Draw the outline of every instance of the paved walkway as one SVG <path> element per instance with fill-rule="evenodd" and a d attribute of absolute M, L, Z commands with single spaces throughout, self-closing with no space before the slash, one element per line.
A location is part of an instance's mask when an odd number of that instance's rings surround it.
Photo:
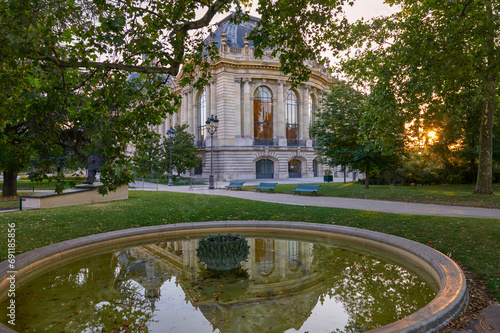
<path fill-rule="evenodd" d="M 207 186 L 196 186 L 192 189 L 188 186 L 174 186 L 160 185 L 148 183 L 144 183 L 144 190 L 153 190 L 215 195 L 233 197 L 252 200 L 284 204 L 352 209 L 412 215 L 424 215 L 458 217 L 472 217 L 477 218 L 500 219 L 500 209 L 493 209 L 453 206 L 400 202 L 376 200 L 332 197 L 320 196 L 298 195 L 275 193 L 266 193 L 250 191 L 226 190 L 223 187 L 230 182 L 218 182 L 215 190 L 209 190 Z M 273 182 L 284 183 L 321 183 L 324 179 L 317 177 L 317 178 L 277 180 L 272 180 Z M 261 180 L 245 180 L 245 186 L 250 185 L 257 185 Z M 336 177 L 335 182 L 343 181 L 344 180 Z M 141 189 L 141 184 L 137 183 L 136 186 Z"/>
<path fill-rule="evenodd" d="M 495 304 L 484 309 L 479 312 L 475 318 L 472 318 L 463 330 L 451 330 L 450 333 L 496 333 L 500 332 L 500 304 Z"/>

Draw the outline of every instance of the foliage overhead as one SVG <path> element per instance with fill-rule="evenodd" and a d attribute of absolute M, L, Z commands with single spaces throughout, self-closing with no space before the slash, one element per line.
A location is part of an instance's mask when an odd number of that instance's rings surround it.
<path fill-rule="evenodd" d="M 81 150 L 89 154 L 96 152 L 106 155 L 106 164 L 101 170 L 101 180 L 106 186 L 102 192 L 133 180 L 129 170 L 131 161 L 125 150 L 126 144 L 137 144 L 148 138 L 148 125 L 158 125 L 164 117 L 178 110 L 180 99 L 173 91 L 177 84 L 183 85 L 192 84 L 199 89 L 210 77 L 210 61 L 217 60 L 217 45 L 205 42 L 214 26 L 213 20 L 216 14 L 225 14 L 234 9 L 233 20 L 247 20 L 250 2 L 233 0 L 197 1 L 81 0 L 48 1 L 12 0 L 0 2 L 0 76 L 0 144 L 6 144 L 11 149 L 22 149 L 13 141 L 8 139 L 11 128 L 23 128 L 14 135 L 23 145 L 35 148 L 44 157 L 48 154 L 52 161 L 59 159 L 69 145 L 61 142 L 60 131 L 67 130 L 81 134 Z M 262 55 L 263 48 L 270 48 L 282 62 L 282 70 L 296 82 L 306 79 L 309 72 L 303 60 L 317 60 L 323 51 L 325 32 L 337 28 L 340 7 L 344 0 L 288 0 L 268 1 L 260 0 L 256 2 L 258 12 L 262 17 L 257 29 L 249 36 L 256 46 L 256 55 Z M 15 172 L 28 167 L 24 162 L 22 167 L 1 167 Z M 32 143 L 41 143 L 44 147 L 34 147 Z M 46 165 L 41 172 L 51 172 Z"/>

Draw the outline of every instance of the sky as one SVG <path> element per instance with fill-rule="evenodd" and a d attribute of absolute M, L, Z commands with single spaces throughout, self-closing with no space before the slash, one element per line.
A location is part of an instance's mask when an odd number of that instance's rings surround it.
<path fill-rule="evenodd" d="M 346 14 L 349 20 L 352 21 L 363 18 L 366 19 L 379 16 L 386 16 L 391 14 L 397 11 L 397 7 L 391 7 L 383 2 L 383 0 L 356 0 L 353 7 L 347 6 L 346 9 Z"/>
<path fill-rule="evenodd" d="M 390 7 L 389 5 L 385 4 L 383 0 L 355 0 L 354 7 L 346 6 L 346 14 L 349 21 L 354 21 L 361 18 L 368 19 L 373 17 L 382 16 L 386 16 L 391 14 L 397 11 L 397 7 Z M 214 23 L 219 21 L 226 17 L 227 13 L 225 14 L 220 14 L 216 15 L 212 21 Z M 252 10 L 250 15 L 258 16 L 254 10 Z"/>

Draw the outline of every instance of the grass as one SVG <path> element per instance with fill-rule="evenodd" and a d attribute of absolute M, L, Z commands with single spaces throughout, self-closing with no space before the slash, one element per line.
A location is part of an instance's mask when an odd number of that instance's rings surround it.
<path fill-rule="evenodd" d="M 350 182 L 348 183 L 317 183 L 321 185 L 318 195 L 323 196 L 342 197 L 368 199 L 410 202 L 439 204 L 459 206 L 491 208 L 500 208 L 500 183 L 493 184 L 494 195 L 473 195 L 474 185 L 443 185 L 421 186 L 401 186 L 379 185 L 371 185 L 368 190 L 364 190 L 364 185 L 357 182 Z M 275 193 L 285 193 L 290 194 L 292 189 L 296 187 L 296 184 L 278 184 L 275 189 Z M 246 186 L 242 189 L 253 191 L 255 186 Z"/>
<path fill-rule="evenodd" d="M 74 238 L 110 231 L 145 226 L 187 222 L 225 220 L 281 220 L 342 225 L 384 232 L 413 240 L 433 247 L 459 261 L 469 270 L 475 272 L 484 280 L 496 299 L 500 299 L 500 220 L 402 215 L 341 209 L 284 205 L 217 196 L 164 192 L 134 191 L 129 193 L 130 200 L 41 210 L 0 214 L 0 234 L 5 236 L 0 238 L 0 255 L 5 260 L 7 249 L 7 231 L 9 223 L 16 223 L 16 251 L 20 253 L 47 245 Z"/>

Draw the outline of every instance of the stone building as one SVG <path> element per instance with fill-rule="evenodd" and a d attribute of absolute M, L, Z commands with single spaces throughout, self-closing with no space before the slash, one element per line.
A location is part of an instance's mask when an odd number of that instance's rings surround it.
<path fill-rule="evenodd" d="M 308 64 L 312 71 L 309 81 L 292 88 L 290 80 L 280 72 L 279 60 L 270 56 L 270 51 L 266 51 L 262 59 L 253 58 L 254 50 L 252 43 L 245 38 L 260 19 L 251 17 L 250 21 L 238 24 L 230 23 L 230 15 L 219 23 L 211 38 L 219 47 L 220 59 L 214 62 L 211 70 L 212 78 L 207 86 L 202 90 L 197 90 L 192 87 L 177 88 L 177 93 L 182 94 L 182 105 L 178 113 L 169 117 L 155 130 L 164 136 L 169 128 L 176 124 L 187 124 L 189 132 L 195 135 L 197 145 L 202 149 L 203 161 L 201 166 L 191 171 L 191 175 L 209 176 L 210 170 L 210 149 L 213 149 L 213 169 L 216 180 L 228 181 L 261 178 L 285 179 L 290 178 L 322 176 L 322 167 L 318 161 L 313 141 L 308 133 L 321 93 L 328 89 L 333 79 L 326 69 L 313 61 Z M 219 119 L 219 127 L 212 140 L 206 129 L 205 121 L 212 115 Z"/>

